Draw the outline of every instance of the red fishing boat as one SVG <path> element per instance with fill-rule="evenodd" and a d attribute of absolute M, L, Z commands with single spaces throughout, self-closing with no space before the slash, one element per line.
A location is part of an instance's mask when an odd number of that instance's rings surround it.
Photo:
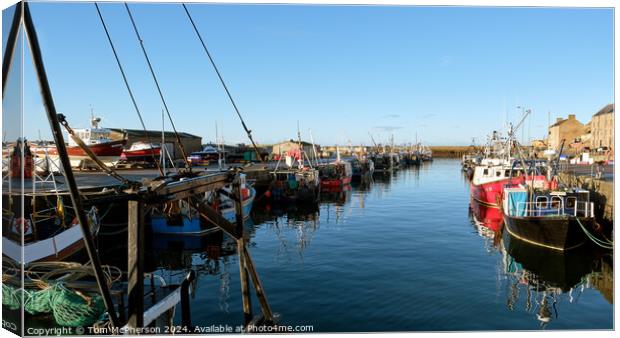
<path fill-rule="evenodd" d="M 504 186 L 508 184 L 523 184 L 526 180 L 534 186 L 538 188 L 546 188 L 550 186 L 545 175 L 529 175 L 526 177 L 523 169 L 519 166 L 511 165 L 510 161 L 501 159 L 483 159 L 480 165 L 475 167 L 470 189 L 471 198 L 480 204 L 484 206 L 495 208 L 500 208 Z M 534 162 L 533 166 L 537 166 Z"/>
<path fill-rule="evenodd" d="M 482 160 L 482 162 L 474 168 L 474 172 L 472 177 L 470 190 L 472 199 L 484 206 L 498 208 L 502 193 L 503 186 L 511 181 L 517 183 L 520 177 L 511 177 L 511 168 L 509 161 L 501 159 L 492 159 L 488 158 Z"/>
<path fill-rule="evenodd" d="M 352 167 L 350 162 L 346 161 L 339 160 L 328 164 L 322 165 L 318 167 L 320 175 L 321 187 L 322 190 L 339 190 L 346 186 L 350 184 L 352 177 Z"/>
<path fill-rule="evenodd" d="M 157 161 L 161 153 L 161 146 L 157 144 L 150 143 L 138 141 L 133 143 L 129 149 L 124 149 L 119 159 L 126 161 L 131 162 L 150 162 Z"/>
<path fill-rule="evenodd" d="M 126 143 L 126 139 L 118 140 L 113 140 L 110 138 L 111 130 L 104 128 L 100 128 L 98 125 L 101 119 L 96 117 L 91 117 L 91 128 L 79 129 L 73 129 L 75 136 L 81 139 L 97 157 L 100 161 L 109 166 L 115 166 L 123 152 L 123 148 Z M 72 167 L 84 167 L 93 166 L 93 162 L 83 149 L 75 142 L 72 137 L 68 137 L 68 142 L 67 151 Z M 53 160 L 58 160 L 58 152 L 56 147 L 49 147 L 46 149 L 35 149 L 35 154 L 42 156 L 48 156 Z"/>

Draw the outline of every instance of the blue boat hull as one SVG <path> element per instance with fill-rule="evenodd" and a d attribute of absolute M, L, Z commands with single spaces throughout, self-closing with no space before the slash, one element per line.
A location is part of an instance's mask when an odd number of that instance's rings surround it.
<path fill-rule="evenodd" d="M 164 216 L 151 216 L 151 229 L 154 234 L 166 234 L 189 235 L 203 235 L 217 230 L 218 229 L 207 222 L 202 221 L 200 217 L 194 217 L 191 219 L 184 215 L 182 224 L 169 224 L 169 223 Z M 242 202 L 242 209 L 244 220 L 249 218 L 256 192 L 254 188 L 250 188 L 250 197 Z M 234 206 L 220 210 L 223 217 L 232 223 L 236 222 L 236 216 Z"/>

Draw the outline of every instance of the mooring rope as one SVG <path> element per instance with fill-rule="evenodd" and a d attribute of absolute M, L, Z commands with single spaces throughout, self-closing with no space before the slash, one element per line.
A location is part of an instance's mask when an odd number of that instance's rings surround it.
<path fill-rule="evenodd" d="M 22 286 L 18 268 L 9 260 L 3 258 L 3 283 L 2 287 L 3 305 L 12 310 L 19 310 L 23 305 L 23 310 L 33 315 L 47 313 L 52 314 L 57 324 L 64 326 L 79 327 L 91 325 L 101 318 L 106 309 L 102 297 L 96 293 L 79 290 L 81 287 L 70 287 L 77 281 L 85 277 L 93 276 L 92 266 L 71 262 L 41 262 L 29 264 L 24 274 L 27 278 Z M 106 281 L 109 285 L 121 279 L 122 271 L 116 267 L 108 266 L 103 266 Z"/>
<path fill-rule="evenodd" d="M 599 246 L 606 249 L 613 249 L 613 242 L 610 241 L 608 242 L 603 241 L 597 238 L 587 230 L 583 224 L 580 221 L 578 217 L 576 217 L 576 219 L 581 228 L 589 239 Z"/>

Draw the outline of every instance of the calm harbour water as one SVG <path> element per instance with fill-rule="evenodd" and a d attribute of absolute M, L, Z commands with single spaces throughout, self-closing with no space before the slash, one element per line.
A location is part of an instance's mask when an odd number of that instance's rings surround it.
<path fill-rule="evenodd" d="M 469 210 L 469 184 L 461 173 L 459 160 L 437 159 L 418 168 L 403 169 L 389 177 L 378 176 L 370 187 L 355 186 L 345 193 L 326 196 L 316 212 L 255 207 L 252 224 L 248 226 L 251 253 L 272 308 L 284 325 L 314 325 L 314 332 L 373 331 L 592 329 L 612 329 L 613 323 L 612 284 L 613 266 L 611 254 L 588 248 L 567 256 L 554 256 L 528 248 L 510 249 L 516 258 L 507 253 L 512 242 L 506 237 L 491 238 L 492 234 L 473 225 Z M 234 243 L 220 234 L 196 243 L 176 243 L 169 238 L 154 238 L 155 246 L 149 264 L 159 268 L 156 273 L 165 275 L 192 267 L 199 273 L 191 304 L 193 325 L 241 325 L 243 321 L 237 256 Z M 259 301 L 252 297 L 253 314 L 260 313 Z"/>

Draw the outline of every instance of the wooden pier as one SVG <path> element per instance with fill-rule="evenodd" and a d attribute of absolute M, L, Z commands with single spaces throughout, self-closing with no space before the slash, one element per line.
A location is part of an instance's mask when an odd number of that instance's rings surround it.
<path fill-rule="evenodd" d="M 193 170 L 186 160 L 186 166 L 175 173 L 162 176 L 159 171 L 149 170 L 120 173 L 102 163 L 83 142 L 77 141 L 78 145 L 103 172 L 87 172 L 75 173 L 70 162 L 61 126 L 67 130 L 72 138 L 76 139 L 63 115 L 57 114 L 28 2 L 17 3 L 3 63 L 3 75 L 7 74 L 12 61 L 19 28 L 22 24 L 28 41 L 47 116 L 51 126 L 61 166 L 62 175 L 51 177 L 51 181 L 38 186 L 36 180 L 25 180 L 23 187 L 20 182 L 7 182 L 6 187 L 10 194 L 31 192 L 35 195 L 45 193 L 70 195 L 74 213 L 82 232 L 84 245 L 90 261 L 97 288 L 103 300 L 109 319 L 109 327 L 137 329 L 150 325 L 156 318 L 165 313 L 180 302 L 182 307 L 182 325 L 189 328 L 191 324 L 189 306 L 189 284 L 195 275 L 191 270 L 179 287 L 154 304 L 146 304 L 144 296 L 145 215 L 147 208 L 165 203 L 183 200 L 190 202 L 192 207 L 198 211 L 201 217 L 236 240 L 241 282 L 241 293 L 243 304 L 244 325 L 248 325 L 252 319 L 250 300 L 250 281 L 260 303 L 264 323 L 273 323 L 274 317 L 247 246 L 243 233 L 244 219 L 242 213 L 241 170 L 213 171 Z M 119 310 L 122 305 L 114 302 L 113 293 L 105 278 L 99 254 L 95 247 L 93 237 L 85 211 L 85 204 L 127 204 L 127 316 Z M 206 192 L 226 195 L 234 201 L 236 213 L 236 224 L 229 222 L 216 210 L 201 200 Z M 110 193 L 92 196 L 86 192 L 106 191 Z M 232 186 L 232 193 L 222 191 L 223 186 Z M 3 76 L 3 91 L 6 86 L 7 77 Z"/>

